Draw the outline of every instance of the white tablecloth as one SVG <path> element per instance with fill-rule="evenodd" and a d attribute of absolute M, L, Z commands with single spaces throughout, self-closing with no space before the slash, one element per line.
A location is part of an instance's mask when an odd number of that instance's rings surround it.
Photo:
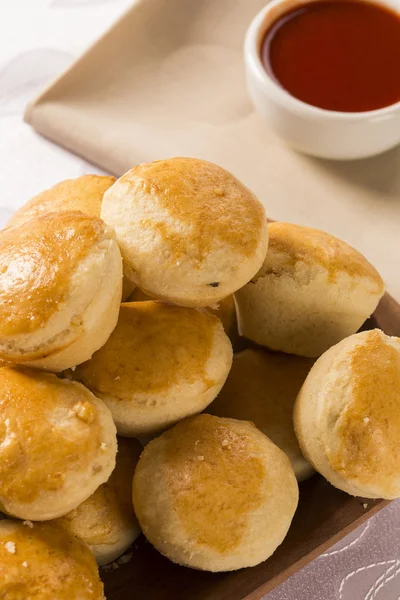
<path fill-rule="evenodd" d="M 4 224 L 11 213 L 33 195 L 62 179 L 96 171 L 95 167 L 40 138 L 21 119 L 22 112 L 27 101 L 43 88 L 45 84 L 60 72 L 110 25 L 131 4 L 130 0 L 1 0 L 0 8 L 0 227 Z M 395 502 L 372 519 L 326 554 L 320 557 L 269 595 L 267 600 L 400 600 L 400 502 Z"/>

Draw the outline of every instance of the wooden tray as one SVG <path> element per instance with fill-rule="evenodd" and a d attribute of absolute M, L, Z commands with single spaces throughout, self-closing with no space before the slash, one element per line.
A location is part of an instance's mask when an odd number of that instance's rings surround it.
<path fill-rule="evenodd" d="M 317 475 L 300 485 L 300 503 L 288 535 L 283 543 L 271 558 L 258 566 L 229 573 L 212 574 L 193 570 L 175 565 L 161 555 L 141 536 L 132 548 L 133 558 L 117 569 L 102 572 L 107 600 L 194 600 L 258 600 L 365 521 L 389 503 L 381 500 L 374 501 L 351 497 L 328 484 L 321 476 Z M 400 336 L 400 306 L 386 293 L 372 318 L 366 322 L 362 329 L 380 328 L 388 334 Z"/>

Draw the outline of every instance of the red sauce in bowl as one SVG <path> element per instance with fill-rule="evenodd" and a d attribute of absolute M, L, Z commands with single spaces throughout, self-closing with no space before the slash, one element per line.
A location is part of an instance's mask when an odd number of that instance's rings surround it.
<path fill-rule="evenodd" d="M 261 48 L 261 57 L 265 68 L 290 94 L 304 102 L 324 109 L 343 112 L 363 112 L 382 108 L 400 101 L 400 16 L 386 7 L 360 0 L 317 0 L 297 7 L 281 16 L 266 32 Z"/>

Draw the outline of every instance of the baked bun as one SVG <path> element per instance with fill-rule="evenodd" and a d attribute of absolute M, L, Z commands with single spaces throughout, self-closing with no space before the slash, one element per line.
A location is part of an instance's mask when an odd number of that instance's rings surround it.
<path fill-rule="evenodd" d="M 11 515 L 28 520 L 49 520 L 63 515 L 76 507 L 92 495 L 99 485 L 107 481 L 114 468 L 117 447 L 115 427 L 109 409 L 88 390 L 78 383 L 60 379 L 54 375 L 28 369 L 14 369 L 6 367 L 0 369 L 0 510 Z"/>
<path fill-rule="evenodd" d="M 100 218 L 102 200 L 105 192 L 115 181 L 114 177 L 95 175 L 85 175 L 75 179 L 71 179 L 60 182 L 49 189 L 37 195 L 25 204 L 12 216 L 7 225 L 9 227 L 20 225 L 34 217 L 40 216 L 46 213 L 52 212 L 73 211 L 81 211 L 90 216 Z"/>
<path fill-rule="evenodd" d="M 94 558 L 87 546 L 53 523 L 39 523 L 26 525 L 12 520 L 0 521 L 0 598 L 8 600 L 104 600 L 103 587 Z"/>
<path fill-rule="evenodd" d="M 140 533 L 140 528 L 134 513 L 132 502 L 132 481 L 134 472 L 142 450 L 141 444 L 135 439 L 119 438 L 116 466 L 109 480 L 98 488 L 91 497 L 65 516 L 58 519 L 57 523 L 87 544 L 93 553 L 99 566 L 107 564 L 117 559 L 128 549 Z"/>
<path fill-rule="evenodd" d="M 238 339 L 238 334 L 235 303 L 233 294 L 210 306 L 203 307 L 209 312 L 219 318 L 223 326 L 226 333 L 234 345 Z M 129 301 L 133 302 L 150 300 L 154 299 L 139 288 L 135 288 L 129 297 Z"/>
<path fill-rule="evenodd" d="M 124 261 L 124 273 L 131 281 L 153 297 L 192 307 L 206 306 L 223 299 L 248 282 L 261 266 L 267 250 L 268 234 L 264 208 L 254 195 L 227 171 L 209 162 L 191 158 L 175 158 L 140 165 L 132 169 L 117 181 L 104 195 L 101 217 L 114 228 Z"/>
<path fill-rule="evenodd" d="M 156 549 L 175 563 L 207 571 L 228 571 L 256 565 L 269 557 L 282 542 L 287 532 L 298 503 L 298 488 L 296 479 L 287 456 L 251 423 L 202 414 L 182 421 L 148 444 L 144 450 L 137 466 L 133 482 L 133 500 L 136 513 L 143 532 Z"/>
<path fill-rule="evenodd" d="M 293 408 L 296 397 L 313 363 L 312 360 L 292 355 L 278 354 L 256 349 L 247 349 L 234 355 L 232 368 L 226 382 L 219 395 L 209 407 L 207 412 L 222 417 L 229 417 L 251 421 L 281 449 L 288 455 L 298 481 L 302 481 L 312 475 L 313 470 L 309 463 L 305 460 L 301 452 L 294 432 L 293 421 Z"/>
<path fill-rule="evenodd" d="M 269 227 L 269 250 L 261 270 L 246 286 L 235 294 L 237 305 L 240 334 L 271 349 L 315 358 L 344 338 L 356 332 L 363 323 L 374 311 L 384 292 L 384 283 L 376 270 L 360 253 L 344 242 L 324 232 L 302 226 L 284 223 L 271 223 Z"/>
<path fill-rule="evenodd" d="M 400 338 L 387 336 L 378 329 L 356 334 L 344 340 L 326 352 L 313 366 L 297 398 L 295 409 L 295 429 L 304 454 L 319 472 L 336 487 L 355 496 L 392 499 L 400 496 Z"/>
<path fill-rule="evenodd" d="M 95 353 L 92 359 L 76 368 L 71 376 L 84 384 L 106 403 L 111 410 L 119 435 L 134 436 L 150 434 L 160 431 L 183 418 L 200 412 L 206 408 L 217 395 L 225 381 L 230 369 L 232 360 L 232 348 L 219 320 L 205 311 L 174 306 L 158 302 L 149 301 L 122 304 L 118 324 L 105 346 Z"/>
<path fill-rule="evenodd" d="M 89 216 L 100 218 L 101 208 L 104 192 L 116 181 L 115 177 L 96 175 L 84 175 L 75 179 L 71 179 L 60 182 L 49 189 L 37 195 L 20 208 L 11 218 L 6 227 L 12 227 L 24 223 L 32 218 L 51 212 L 80 211 Z M 128 280 L 124 277 L 123 282 L 122 299 L 125 300 L 133 291 L 135 286 Z"/>
<path fill-rule="evenodd" d="M 122 290 L 122 267 L 120 254 L 113 231 L 100 220 L 77 212 L 51 213 L 35 218 L 17 227 L 0 231 L 0 359 L 9 363 L 26 365 L 57 372 L 89 359 L 93 352 L 103 345 L 116 325 Z"/>

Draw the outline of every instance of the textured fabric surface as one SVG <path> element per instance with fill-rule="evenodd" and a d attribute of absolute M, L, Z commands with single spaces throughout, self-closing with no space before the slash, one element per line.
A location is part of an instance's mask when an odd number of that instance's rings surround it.
<path fill-rule="evenodd" d="M 96 171 L 94 167 L 37 136 L 20 118 L 26 102 L 41 90 L 45 84 L 63 70 L 103 31 L 130 5 L 130 0 L 27 0 L 0 3 L 0 162 L 0 184 L 2 192 L 0 202 L 0 226 L 4 225 L 11 213 L 33 195 L 62 179 Z M 267 600 L 400 600 L 400 502 L 394 502 L 364 525 L 268 595 Z M 391 192 L 391 184 L 388 180 L 387 197 L 380 200 L 383 213 L 389 211 L 391 203 L 399 203 L 399 196 Z M 308 208 L 306 202 L 300 209 L 306 221 Z M 286 208 L 282 208 L 281 214 L 271 215 L 280 218 L 286 214 Z M 323 227 L 323 215 L 321 210 L 319 226 Z M 395 251 L 387 247 L 387 252 Z"/>
<path fill-rule="evenodd" d="M 392 503 L 324 554 L 319 557 L 268 595 L 265 600 L 400 600 L 400 500 Z"/>

